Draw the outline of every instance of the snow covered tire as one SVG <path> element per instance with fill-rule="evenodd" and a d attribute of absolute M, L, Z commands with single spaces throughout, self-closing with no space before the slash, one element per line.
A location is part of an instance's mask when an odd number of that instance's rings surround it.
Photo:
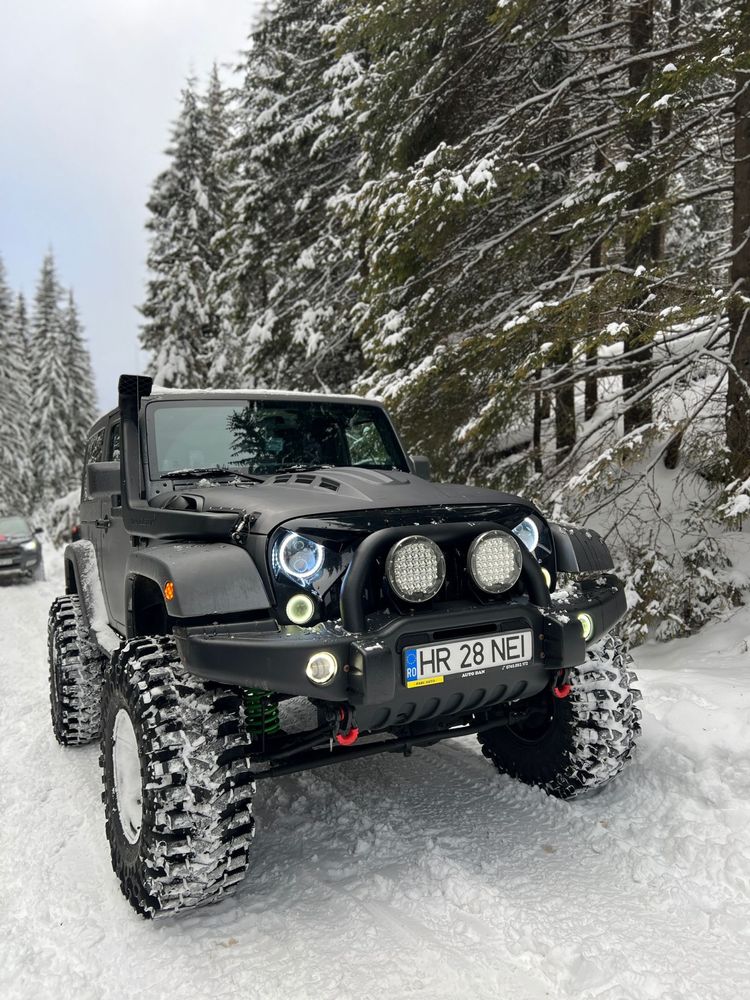
<path fill-rule="evenodd" d="M 615 777 L 629 760 L 640 732 L 641 713 L 636 704 L 641 697 L 631 659 L 621 641 L 613 636 L 609 636 L 588 651 L 586 663 L 569 672 L 570 693 L 564 698 L 555 698 L 550 691 L 543 693 L 541 704 L 545 712 L 528 723 L 491 730 L 479 735 L 482 752 L 500 771 L 525 783 L 542 787 L 548 794 L 561 798 L 571 798 L 598 789 Z"/>
<path fill-rule="evenodd" d="M 68 595 L 57 599 L 51 605 L 48 622 L 48 648 L 52 726 L 57 741 L 64 746 L 84 745 L 96 740 L 100 733 L 101 709 L 101 690 L 104 660 L 99 650 L 91 640 L 82 614 L 78 596 Z"/>
<path fill-rule="evenodd" d="M 253 786 L 247 758 L 249 750 L 245 735 L 241 691 L 205 682 L 184 672 L 172 637 L 137 638 L 125 644 L 106 670 L 104 683 L 101 754 L 106 826 L 113 866 L 125 896 L 137 912 L 150 919 L 216 901 L 229 894 L 245 875 L 254 829 L 252 810 Z M 116 766 L 121 774 L 120 754 L 129 752 L 115 748 L 119 728 L 135 741 L 138 806 L 128 806 L 128 821 L 123 823 L 118 802 Z M 139 808 L 140 825 L 133 818 L 133 808 Z"/>

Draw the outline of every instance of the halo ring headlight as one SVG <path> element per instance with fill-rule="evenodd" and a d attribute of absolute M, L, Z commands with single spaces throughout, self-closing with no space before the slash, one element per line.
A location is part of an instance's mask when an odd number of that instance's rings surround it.
<path fill-rule="evenodd" d="M 293 579 L 308 580 L 317 574 L 322 566 L 325 554 L 324 547 L 316 542 L 300 535 L 295 532 L 289 532 L 279 545 L 278 554 L 279 565 L 285 574 Z"/>
<path fill-rule="evenodd" d="M 518 581 L 522 568 L 522 556 L 519 543 L 515 537 L 507 532 L 498 530 L 490 530 L 479 535 L 471 543 L 468 554 L 467 565 L 472 579 L 479 588 L 487 593 L 494 594 L 504 593 Z"/>
<path fill-rule="evenodd" d="M 301 626 L 306 624 L 311 620 L 315 613 L 315 603 L 307 594 L 299 593 L 291 597 L 287 603 L 286 608 L 286 615 L 292 623 Z"/>
<path fill-rule="evenodd" d="M 577 615 L 577 618 L 581 626 L 582 633 L 584 640 L 588 642 L 591 638 L 594 632 L 594 622 L 592 616 L 586 612 L 582 612 Z"/>
<path fill-rule="evenodd" d="M 534 552 L 538 545 L 540 537 L 539 528 L 535 520 L 531 517 L 527 516 L 517 525 L 512 530 L 514 533 L 530 552 Z"/>
<path fill-rule="evenodd" d="M 427 536 L 413 535 L 401 539 L 392 546 L 386 559 L 385 569 L 386 577 L 392 590 L 400 599 L 413 603 L 422 603 L 434 598 L 444 584 L 446 573 L 445 559 L 440 547 Z"/>

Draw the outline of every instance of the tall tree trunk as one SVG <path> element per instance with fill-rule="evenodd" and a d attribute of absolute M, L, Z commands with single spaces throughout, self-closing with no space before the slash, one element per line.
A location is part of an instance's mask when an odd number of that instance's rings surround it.
<path fill-rule="evenodd" d="M 628 399 L 643 393 L 648 387 L 653 346 L 647 338 L 645 319 L 640 315 L 640 309 L 646 296 L 646 292 L 637 292 L 631 303 L 631 316 L 624 346 L 626 354 L 623 376 L 623 387 L 626 403 L 624 418 L 624 429 L 626 433 L 652 421 L 652 401 L 649 395 L 627 404 Z M 648 183 L 648 173 L 651 168 L 648 155 L 652 145 L 653 131 L 650 119 L 633 120 L 628 130 L 631 159 L 641 158 L 641 169 L 634 175 L 635 190 L 629 200 L 629 210 L 636 218 L 633 235 L 628 239 L 625 249 L 625 264 L 635 272 L 641 265 L 647 268 L 654 263 L 657 245 L 653 227 L 644 228 L 638 225 L 637 215 L 648 205 L 653 195 L 652 187 Z M 631 56 L 644 56 L 629 65 L 629 88 L 635 94 L 641 94 L 647 90 L 651 69 L 651 63 L 648 54 L 652 47 L 653 35 L 653 0 L 634 0 L 630 4 L 629 36 Z"/>
<path fill-rule="evenodd" d="M 560 383 L 555 389 L 555 425 L 557 462 L 561 460 L 569 453 L 576 441 L 575 385 L 571 377 L 572 373 L 573 344 L 571 338 L 565 338 L 556 353 L 559 366 L 556 380 Z M 564 37 L 569 31 L 568 0 L 550 0 L 550 8 L 553 26 L 550 74 L 553 80 L 562 81 L 569 74 L 569 59 L 567 50 L 553 44 L 555 39 Z M 550 143 L 555 144 L 569 138 L 571 127 L 568 97 L 563 97 L 560 101 L 555 118 L 548 132 Z M 559 162 L 553 184 L 562 190 L 569 185 L 571 163 L 568 155 Z M 570 256 L 569 248 L 565 244 L 556 246 L 553 259 L 553 271 L 557 274 L 562 273 L 569 264 Z"/>
<path fill-rule="evenodd" d="M 668 21 L 668 40 L 670 46 L 677 44 L 681 20 L 682 0 L 670 0 L 670 5 Z M 653 259 L 658 260 L 663 258 L 665 249 L 667 226 L 667 219 L 663 215 L 652 231 L 653 248 Z M 666 140 L 672 131 L 673 115 L 671 108 L 667 107 L 660 113 L 659 132 L 659 138 L 662 142 Z M 662 176 L 655 184 L 653 190 L 653 196 L 656 201 L 662 200 L 666 197 L 668 190 L 668 176 Z"/>
<path fill-rule="evenodd" d="M 670 47 L 677 43 L 681 24 L 682 0 L 670 0 L 670 7 L 668 23 L 668 38 Z M 677 468 L 680 458 L 680 452 L 684 435 L 682 431 L 677 431 L 670 440 L 665 450 L 664 457 L 664 464 L 667 469 L 673 470 Z M 667 218 L 663 215 L 658 224 L 654 227 L 653 254 L 656 259 L 663 259 L 665 251 L 667 230 Z M 662 112 L 659 130 L 660 141 L 664 142 L 672 132 L 673 116 L 672 109 L 668 107 Z M 657 184 L 655 191 L 655 198 L 664 200 L 668 191 L 668 183 L 665 175 Z"/>
<path fill-rule="evenodd" d="M 729 307 L 730 343 L 732 347 L 728 383 L 726 418 L 726 435 L 732 471 L 737 478 L 744 479 L 750 475 L 750 68 L 738 71 L 736 75 L 736 98 L 734 108 L 734 171 L 732 239 L 733 254 L 730 275 L 731 284 L 738 287 Z M 750 2 L 745 2 L 743 13 L 746 27 L 741 42 L 745 50 L 743 55 L 748 56 L 750 45 L 747 32 L 750 28 Z"/>
<path fill-rule="evenodd" d="M 555 421 L 557 456 L 558 462 L 567 455 L 576 442 L 575 383 L 571 377 L 572 373 L 573 343 L 568 338 L 558 351 L 558 360 L 560 364 L 558 375 L 559 380 L 567 379 L 567 383 L 556 388 L 555 393 Z"/>
<path fill-rule="evenodd" d="M 532 444 L 534 468 L 535 472 L 541 473 L 543 468 L 542 464 L 541 443 L 541 431 L 542 421 L 544 417 L 544 402 L 541 391 L 537 388 L 534 392 L 533 405 L 533 429 Z M 542 371 L 538 370 L 533 377 L 538 384 L 542 377 Z M 545 394 L 545 399 L 549 398 Z"/>
<path fill-rule="evenodd" d="M 584 418 L 587 422 L 594 416 L 598 403 L 598 382 L 596 373 L 598 354 L 596 346 L 588 344 L 586 350 L 586 374 L 584 384 Z M 601 7 L 602 30 L 601 34 L 603 42 L 609 42 L 611 35 L 611 27 L 605 27 L 613 22 L 613 0 L 603 0 Z M 602 240 L 597 240 L 590 253 L 590 266 L 593 272 L 602 267 L 604 260 L 604 248 Z M 594 171 L 598 174 L 605 170 L 607 160 L 597 140 L 594 155 Z M 605 125 L 609 112 L 605 102 L 597 118 L 597 125 Z M 603 48 L 599 57 L 600 64 L 604 64 L 609 61 L 611 54 L 609 48 Z"/>

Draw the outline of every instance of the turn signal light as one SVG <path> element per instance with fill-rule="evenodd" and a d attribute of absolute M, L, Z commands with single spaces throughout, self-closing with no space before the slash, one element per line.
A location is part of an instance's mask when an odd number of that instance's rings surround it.
<path fill-rule="evenodd" d="M 175 596 L 175 586 L 173 580 L 168 580 L 165 584 L 163 589 L 164 595 L 167 601 L 172 601 Z"/>

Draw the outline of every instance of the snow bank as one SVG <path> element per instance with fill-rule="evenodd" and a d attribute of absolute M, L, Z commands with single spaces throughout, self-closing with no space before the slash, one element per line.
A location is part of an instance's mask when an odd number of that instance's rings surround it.
<path fill-rule="evenodd" d="M 644 736 L 637 759 L 618 781 L 591 799 L 566 804 L 497 776 L 471 739 L 415 752 L 410 759 L 389 755 L 258 785 L 255 865 L 235 899 L 171 922 L 145 923 L 129 910 L 112 875 L 104 830 L 96 747 L 64 751 L 51 737 L 45 661 L 45 621 L 48 604 L 61 589 L 60 580 L 0 589 L 0 624 L 2 841 L 0 860 L 0 993 L 5 1000 L 55 996 L 59 1000 L 111 1000 L 127 995 L 232 1000 L 338 1000 L 342 996 L 404 1000 L 724 1000 L 746 996 L 750 973 L 747 920 L 750 864 L 750 610 L 743 608 L 727 622 L 688 639 L 638 649 L 644 694 Z"/>

